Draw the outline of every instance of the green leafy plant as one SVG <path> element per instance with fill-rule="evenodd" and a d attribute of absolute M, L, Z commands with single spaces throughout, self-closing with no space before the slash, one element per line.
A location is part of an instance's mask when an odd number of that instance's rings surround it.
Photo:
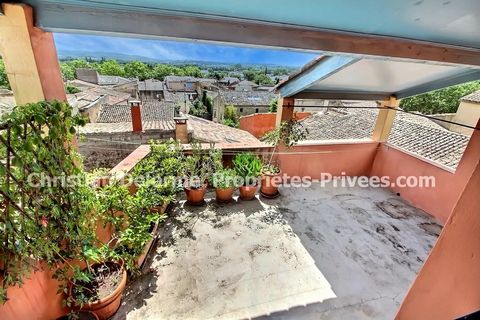
<path fill-rule="evenodd" d="M 185 187 L 192 189 L 202 188 L 209 177 L 214 172 L 216 164 L 218 166 L 218 153 L 219 151 L 214 148 L 214 144 L 210 144 L 210 148 L 206 150 L 202 149 L 201 143 L 194 141 L 191 144 L 191 154 L 184 158 L 184 164 L 183 168 Z"/>
<path fill-rule="evenodd" d="M 238 128 L 239 126 L 239 118 L 236 107 L 232 105 L 226 105 L 224 111 L 224 117 L 223 124 L 234 128 Z"/>
<path fill-rule="evenodd" d="M 215 188 L 221 189 L 234 188 L 238 187 L 238 183 L 236 177 L 237 177 L 236 172 L 234 169 L 227 168 L 224 168 L 217 170 L 209 179 L 210 184 Z"/>
<path fill-rule="evenodd" d="M 81 168 L 81 160 L 71 143 L 76 127 L 85 123 L 84 119 L 78 114 L 74 115 L 70 106 L 66 103 L 53 101 L 34 103 L 17 107 L 9 114 L 2 118 L 0 139 L 1 143 L 0 153 L 3 160 L 0 164 L 0 200 L 3 214 L 0 220 L 0 264 L 1 274 L 0 303 L 6 302 L 8 287 L 22 284 L 25 277 L 43 261 L 54 270 L 60 265 L 68 265 L 70 261 L 84 257 L 82 248 L 95 241 L 95 221 L 93 212 L 96 205 L 96 200 L 93 190 L 84 184 L 75 184 L 67 179 L 73 177 L 81 182 L 86 179 L 85 174 Z M 55 274 L 60 281 L 68 276 L 64 268 Z"/>
<path fill-rule="evenodd" d="M 176 189 L 176 179 L 171 177 L 167 177 L 161 182 L 156 180 L 152 178 L 143 182 L 139 187 L 135 195 L 140 206 L 144 209 L 148 210 L 155 207 L 160 207 L 171 202 L 175 201 Z"/>
<path fill-rule="evenodd" d="M 252 153 L 248 152 L 244 152 L 236 155 L 233 160 L 234 169 L 237 175 L 243 178 L 243 185 L 251 185 L 256 184 L 259 176 L 260 176 L 262 167 L 262 162 L 260 158 Z"/>
<path fill-rule="evenodd" d="M 285 146 L 287 149 L 290 148 L 298 143 L 298 141 L 306 139 L 308 133 L 308 129 L 304 127 L 302 123 L 294 118 L 287 121 L 282 121 L 279 126 L 272 130 L 266 133 L 262 138 L 262 140 L 271 144 L 275 147 L 274 148 L 267 162 L 266 160 L 263 167 L 263 173 L 268 174 L 276 174 L 280 172 L 280 168 L 272 163 L 275 153 L 279 145 Z"/>

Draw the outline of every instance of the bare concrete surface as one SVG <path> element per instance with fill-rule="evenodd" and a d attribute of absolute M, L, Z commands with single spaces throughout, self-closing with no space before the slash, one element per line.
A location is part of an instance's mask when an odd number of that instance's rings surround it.
<path fill-rule="evenodd" d="M 121 307 L 113 319 L 246 319 L 250 318 L 267 319 L 392 319 L 411 283 L 433 245 L 441 228 L 433 218 L 403 202 L 399 197 L 384 189 L 362 188 L 333 188 L 332 184 L 325 187 L 315 184 L 308 188 L 282 189 L 282 197 L 272 200 L 242 201 L 221 205 L 208 198 L 205 206 L 191 207 L 180 200 L 161 229 L 159 242 L 148 260 L 145 273 L 129 285 Z"/>

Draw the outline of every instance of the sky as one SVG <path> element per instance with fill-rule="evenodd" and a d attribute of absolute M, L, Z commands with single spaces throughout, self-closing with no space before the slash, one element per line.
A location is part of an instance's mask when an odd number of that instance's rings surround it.
<path fill-rule="evenodd" d="M 271 64 L 295 67 L 302 66 L 314 58 L 317 54 L 280 50 L 262 49 L 189 42 L 155 40 L 86 35 L 56 33 L 54 35 L 55 41 L 59 55 L 64 55 L 73 51 L 82 53 L 93 52 L 102 52 L 114 54 L 126 54 L 162 60 L 189 60 L 209 62 L 249 64 Z"/>

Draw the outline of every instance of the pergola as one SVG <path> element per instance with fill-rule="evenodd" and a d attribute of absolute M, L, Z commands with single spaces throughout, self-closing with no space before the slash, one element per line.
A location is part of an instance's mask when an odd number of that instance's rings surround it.
<path fill-rule="evenodd" d="M 132 37 L 185 40 L 315 52 L 321 56 L 276 88 L 282 97 L 276 121 L 288 120 L 293 114 L 294 99 L 332 99 L 381 100 L 388 108 L 380 110 L 373 138 L 378 141 L 385 141 L 388 137 L 399 99 L 480 78 L 480 2 L 476 0 L 448 1 L 423 0 L 417 1 L 337 1 L 333 0 L 317 1 L 304 0 L 290 1 L 225 1 L 215 0 L 209 1 L 125 0 L 120 2 L 105 0 L 90 1 L 86 0 L 26 0 L 16 4 L 3 4 L 0 19 L 0 53 L 4 61 L 17 104 L 54 99 L 66 100 L 52 32 L 82 33 Z M 480 166 L 477 165 L 454 213 L 456 220 L 448 222 L 432 254 L 435 260 L 440 262 L 452 242 L 459 237 L 464 241 L 477 241 L 480 230 L 480 211 L 474 215 L 468 210 L 478 210 L 478 204 L 470 205 L 480 187 Z M 459 273 L 455 281 L 448 280 L 440 291 L 441 295 L 454 289 L 460 282 L 465 295 L 473 298 L 480 281 L 478 252 L 469 257 L 472 267 L 451 271 Z M 428 297 L 432 302 L 422 306 L 416 303 L 417 297 L 426 295 L 425 288 L 441 280 L 427 277 L 416 280 L 402 307 L 407 315 L 416 310 L 428 315 L 428 309 L 441 302 L 437 295 Z M 463 219 L 468 219 L 469 230 L 458 231 L 455 227 Z M 430 258 L 423 268 L 433 268 Z M 480 304 L 470 303 L 480 309 Z"/>

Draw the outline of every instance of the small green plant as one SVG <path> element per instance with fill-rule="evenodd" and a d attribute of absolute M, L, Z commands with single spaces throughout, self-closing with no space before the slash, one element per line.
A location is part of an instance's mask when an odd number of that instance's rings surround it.
<path fill-rule="evenodd" d="M 234 128 L 238 128 L 239 126 L 239 118 L 236 107 L 232 105 L 226 105 L 224 109 L 224 117 L 223 124 Z"/>
<path fill-rule="evenodd" d="M 269 158 L 265 163 L 262 171 L 266 174 L 276 174 L 280 172 L 280 170 L 277 165 L 272 164 L 273 158 L 279 144 L 287 148 L 290 148 L 298 143 L 298 141 L 306 139 L 308 133 L 308 129 L 303 126 L 302 122 L 300 122 L 295 119 L 290 119 L 290 120 L 281 122 L 279 126 L 272 130 L 268 132 L 260 139 L 271 144 L 274 146 L 273 150 Z"/>
<path fill-rule="evenodd" d="M 202 149 L 201 143 L 194 141 L 191 144 L 191 154 L 184 158 L 184 179 L 186 188 L 197 189 L 202 188 L 207 180 L 213 173 L 215 169 L 218 165 L 219 151 L 214 148 L 214 144 L 210 144 L 210 148 L 207 150 Z"/>
<path fill-rule="evenodd" d="M 66 93 L 71 94 L 75 94 L 81 92 L 81 90 L 80 90 L 76 87 L 72 85 L 68 84 L 65 87 L 65 89 Z"/>
<path fill-rule="evenodd" d="M 262 167 L 262 162 L 260 158 L 252 153 L 248 152 L 244 152 L 236 155 L 233 160 L 234 168 L 235 172 L 239 177 L 243 178 L 243 185 L 251 185 L 256 184 L 259 176 L 260 176 Z"/>
<path fill-rule="evenodd" d="M 227 168 L 224 168 L 217 170 L 209 179 L 210 184 L 215 188 L 222 189 L 235 188 L 239 185 L 238 184 L 236 177 L 236 171 L 233 169 Z"/>
<path fill-rule="evenodd" d="M 173 177 L 167 177 L 162 181 L 158 181 L 152 178 L 145 181 L 139 186 L 135 196 L 141 208 L 148 210 L 155 207 L 160 207 L 171 202 L 175 200 L 176 190 L 176 179 Z"/>

